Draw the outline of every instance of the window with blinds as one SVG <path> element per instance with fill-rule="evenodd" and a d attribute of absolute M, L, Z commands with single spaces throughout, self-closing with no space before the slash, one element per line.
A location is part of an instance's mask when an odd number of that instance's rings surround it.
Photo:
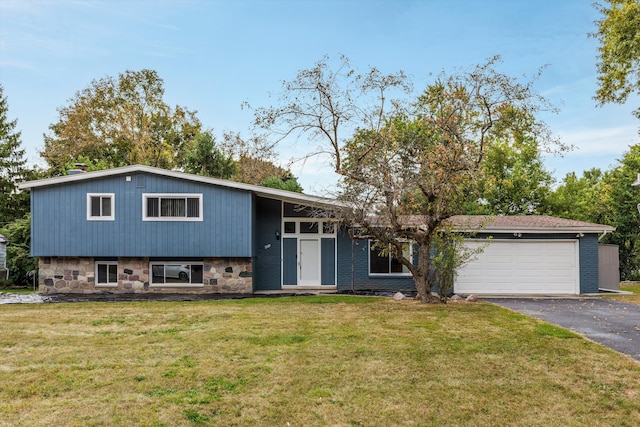
<path fill-rule="evenodd" d="M 202 194 L 144 194 L 143 197 L 144 220 L 157 220 L 198 221 L 202 221 Z"/>

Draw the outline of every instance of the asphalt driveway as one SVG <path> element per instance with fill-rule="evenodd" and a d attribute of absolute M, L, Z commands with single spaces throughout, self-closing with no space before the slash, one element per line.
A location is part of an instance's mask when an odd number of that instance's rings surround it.
<path fill-rule="evenodd" d="M 493 298 L 484 300 L 535 318 L 564 327 L 606 346 L 640 361 L 640 305 L 598 298 L 579 298 L 563 299 L 541 298 Z"/>

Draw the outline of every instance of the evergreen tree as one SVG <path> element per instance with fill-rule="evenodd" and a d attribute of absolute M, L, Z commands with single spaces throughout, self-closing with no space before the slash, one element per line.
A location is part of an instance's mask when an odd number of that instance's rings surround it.
<path fill-rule="evenodd" d="M 0 84 L 0 224 L 7 223 L 24 216 L 29 211 L 29 194 L 26 192 L 18 192 L 16 183 L 27 178 L 27 174 L 25 152 L 21 147 L 20 131 L 16 131 L 17 119 L 9 120 L 8 113 L 8 103 L 3 91 L 3 87 Z"/>

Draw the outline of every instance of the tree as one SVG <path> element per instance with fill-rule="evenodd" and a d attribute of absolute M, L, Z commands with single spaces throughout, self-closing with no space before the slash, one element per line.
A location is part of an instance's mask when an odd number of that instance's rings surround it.
<path fill-rule="evenodd" d="M 303 189 L 297 180 L 297 178 L 289 171 L 284 170 L 279 176 L 272 176 L 264 180 L 260 184 L 261 186 L 278 189 L 301 193 L 303 192 Z"/>
<path fill-rule="evenodd" d="M 274 163 L 276 156 L 274 149 L 274 144 L 270 143 L 264 136 L 255 136 L 249 139 L 245 139 L 239 133 L 225 133 L 222 149 L 237 159 L 235 174 L 230 178 L 234 181 L 297 192 L 302 192 L 303 190 L 296 178 L 289 169 L 278 166 Z"/>
<path fill-rule="evenodd" d="M 564 177 L 562 182 L 549 196 L 549 214 L 560 217 L 595 223 L 606 223 L 607 210 L 609 211 L 607 186 L 604 181 L 605 174 L 599 168 L 593 168 L 584 172 L 579 179 L 574 172 L 569 173 Z"/>
<path fill-rule="evenodd" d="M 23 218 L 17 219 L 0 229 L 0 233 L 4 235 L 10 242 L 7 246 L 7 267 L 10 271 L 10 275 L 9 279 L 14 287 L 27 287 L 31 285 L 30 273 L 37 269 L 38 264 L 37 257 L 30 256 L 31 226 L 31 219 L 29 213 Z"/>
<path fill-rule="evenodd" d="M 8 117 L 8 102 L 3 92 L 3 88 L 0 84 L 0 225 L 22 217 L 29 211 L 29 192 L 20 192 L 17 188 L 17 182 L 32 178 L 32 173 L 26 167 L 25 151 L 21 147 L 21 133 L 15 130 L 17 123 L 17 119 L 10 121 Z"/>
<path fill-rule="evenodd" d="M 640 199 L 639 189 L 630 185 L 635 181 L 640 170 L 640 143 L 630 147 L 629 151 L 619 160 L 619 164 L 603 177 L 607 198 L 606 202 L 608 207 L 606 222 L 615 226 L 616 230 L 604 237 L 603 242 L 619 245 L 621 279 L 626 280 L 640 280 L 640 214 L 637 209 L 637 204 Z"/>
<path fill-rule="evenodd" d="M 195 137 L 185 155 L 185 171 L 191 173 L 206 176 L 228 179 L 235 174 L 237 169 L 236 164 L 231 155 L 225 155 L 217 145 L 215 138 L 210 131 L 206 131 L 199 134 Z"/>
<path fill-rule="evenodd" d="M 113 167 L 140 163 L 169 169 L 183 164 L 185 148 L 200 131 L 201 125 L 194 112 L 185 109 L 179 106 L 172 108 L 163 101 L 164 89 L 162 80 L 155 71 L 144 69 L 140 71 L 127 71 L 116 78 L 108 77 L 92 81 L 89 87 L 76 93 L 68 105 L 59 109 L 59 121 L 50 126 L 51 135 L 45 135 L 45 146 L 41 154 L 51 168 L 60 173 L 69 162 L 73 163 L 81 155 L 95 163 L 102 161 Z"/>
<path fill-rule="evenodd" d="M 595 2 L 596 9 L 602 14 L 602 19 L 596 22 L 598 27 L 597 32 L 590 34 L 591 37 L 597 38 L 600 44 L 599 49 L 599 60 L 597 66 L 599 86 L 595 98 L 600 105 L 611 102 L 621 104 L 625 102 L 630 94 L 640 95 L 640 5 L 638 0 L 606 0 L 606 6 Z M 640 119 L 640 109 L 635 109 L 634 114 Z"/>
<path fill-rule="evenodd" d="M 348 208 L 338 212 L 347 223 L 359 225 L 359 232 L 376 240 L 379 251 L 386 251 L 401 262 L 412 274 L 421 301 L 432 301 L 431 292 L 435 287 L 431 249 L 436 236 L 446 241 L 455 238 L 446 228 L 447 219 L 460 212 L 467 195 L 473 190 L 487 150 L 499 140 L 513 145 L 513 137 L 521 123 L 516 119 L 526 112 L 533 117 L 540 110 L 549 107 L 544 99 L 532 91 L 532 82 L 523 84 L 493 69 L 498 57 L 469 71 L 449 76 L 442 74 L 409 107 L 398 100 L 390 102 L 386 92 L 410 87 L 402 73 L 384 76 L 375 68 L 363 76 L 345 68 L 348 62 L 342 62 L 338 72 L 329 71 L 326 61 L 318 63 L 313 69 L 299 72 L 297 78 L 285 84 L 284 105 L 256 110 L 256 123 L 281 135 L 303 132 L 312 140 L 326 143 L 317 152 L 330 152 L 336 170 L 343 178 L 342 197 Z M 531 120 L 529 135 L 549 148 L 555 144 L 543 123 Z M 413 242 L 417 248 L 418 263 L 414 266 L 404 250 L 408 242 Z M 339 130 L 344 122 L 350 122 L 355 132 L 345 142 Z M 388 103 L 394 107 L 387 113 Z"/>
<path fill-rule="evenodd" d="M 497 140 L 488 148 L 478 178 L 477 193 L 465 206 L 465 214 L 476 214 L 515 215 L 545 213 L 548 208 L 549 197 L 553 180 L 551 174 L 545 169 L 542 159 L 538 141 L 529 135 L 527 130 L 529 123 L 533 122 L 533 118 L 526 114 L 517 114 L 513 112 L 515 121 L 522 120 L 521 124 L 515 127 L 511 140 Z"/>

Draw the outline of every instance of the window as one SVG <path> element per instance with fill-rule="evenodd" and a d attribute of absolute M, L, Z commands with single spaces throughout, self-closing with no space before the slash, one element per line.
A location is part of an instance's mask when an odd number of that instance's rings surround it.
<path fill-rule="evenodd" d="M 179 262 L 154 262 L 150 263 L 151 279 L 151 285 L 156 286 L 203 286 L 203 264 L 199 263 L 187 263 Z"/>
<path fill-rule="evenodd" d="M 285 222 L 284 225 L 284 232 L 287 234 L 295 234 L 296 232 L 296 222 Z"/>
<path fill-rule="evenodd" d="M 202 194 L 143 194 L 143 219 L 146 221 L 203 221 L 202 206 Z"/>
<path fill-rule="evenodd" d="M 305 222 L 300 222 L 300 233 L 303 234 L 317 234 L 319 233 L 319 229 L 318 222 L 316 221 L 310 222 L 312 221 L 303 221 Z"/>
<path fill-rule="evenodd" d="M 114 220 L 115 216 L 115 212 L 114 201 L 115 197 L 113 193 L 87 193 L 87 220 Z"/>
<path fill-rule="evenodd" d="M 105 286 L 116 287 L 118 284 L 117 261 L 97 261 L 95 264 L 95 268 L 96 286 Z"/>
<path fill-rule="evenodd" d="M 374 275 L 384 274 L 391 275 L 409 275 L 410 273 L 407 267 L 401 264 L 401 262 L 389 254 L 380 254 L 380 248 L 376 246 L 374 241 L 369 241 L 369 274 Z M 403 256 L 412 261 L 412 252 L 410 243 L 403 243 Z"/>

